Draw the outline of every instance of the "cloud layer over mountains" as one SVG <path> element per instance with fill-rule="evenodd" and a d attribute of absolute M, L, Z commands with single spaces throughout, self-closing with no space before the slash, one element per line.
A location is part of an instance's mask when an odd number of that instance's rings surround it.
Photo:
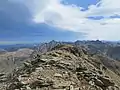
<path fill-rule="evenodd" d="M 119 6 L 120 1 L 118 0 L 101 0 L 94 4 L 89 5 L 87 10 L 83 7 L 77 5 L 77 0 L 75 0 L 76 2 L 76 4 L 68 4 L 70 3 L 64 0 L 16 0 L 2 0 L 0 4 L 0 13 L 3 12 L 8 13 L 11 18 L 7 19 L 15 20 L 18 24 L 18 25 L 15 29 L 21 26 L 19 26 L 21 23 L 25 25 L 24 27 L 28 27 L 28 25 L 35 25 L 39 26 L 39 25 L 44 23 L 52 27 L 57 28 L 56 30 L 72 32 L 77 33 L 81 33 L 85 34 L 85 37 L 82 39 L 92 39 L 111 40 L 119 40 L 120 38 L 119 34 L 120 32 L 120 4 Z M 7 22 L 4 19 L 2 24 L 1 22 L 0 25 Z M 9 23 L 9 22 L 6 24 L 13 24 L 13 25 L 10 26 L 14 26 L 14 24 L 14 23 Z M 4 15 L 0 14 L 0 17 L 5 17 Z M 9 28 L 11 27 L 7 27 L 5 28 Z M 80 39 L 80 37 L 77 38 Z"/>

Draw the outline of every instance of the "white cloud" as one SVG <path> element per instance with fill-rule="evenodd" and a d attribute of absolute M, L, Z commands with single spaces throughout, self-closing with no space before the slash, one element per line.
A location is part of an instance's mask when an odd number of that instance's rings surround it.
<path fill-rule="evenodd" d="M 105 17 L 109 17 L 109 16 L 117 14 L 118 15 L 120 15 L 120 4 L 119 6 L 120 0 L 102 0 L 99 2 L 100 6 L 98 7 L 94 5 L 89 6 L 88 14 L 91 15 L 97 16 L 101 15 Z"/>
<path fill-rule="evenodd" d="M 110 18 L 110 16 L 119 15 L 120 15 L 120 4 L 119 6 L 120 0 L 102 0 L 95 5 L 90 5 L 88 10 L 83 12 L 83 11 L 80 10 L 84 7 L 78 7 L 75 5 L 63 5 L 61 2 L 61 0 L 19 0 L 20 2 L 25 4 L 29 9 L 32 12 L 33 16 L 33 21 L 37 23 L 46 23 L 52 26 L 57 27 L 62 29 L 60 30 L 69 30 L 75 32 L 80 32 L 87 33 L 87 37 L 84 39 L 96 39 L 113 40 L 119 40 L 120 38 L 119 34 L 120 32 L 120 20 L 119 18 L 115 18 L 115 19 Z M 94 20 L 86 18 L 91 16 L 103 16 L 104 18 L 105 19 L 98 20 Z"/>

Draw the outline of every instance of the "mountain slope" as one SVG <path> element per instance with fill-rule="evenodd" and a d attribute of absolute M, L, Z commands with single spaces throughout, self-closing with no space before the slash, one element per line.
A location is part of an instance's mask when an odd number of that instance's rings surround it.
<path fill-rule="evenodd" d="M 106 58 L 105 60 L 103 56 L 99 56 L 97 55 L 91 56 L 88 52 L 86 48 L 80 47 L 78 48 L 74 46 L 70 45 L 57 45 L 57 46 L 51 49 L 52 50 L 43 54 L 39 55 L 36 56 L 35 60 L 34 60 L 30 62 L 25 62 L 23 68 L 17 70 L 7 78 L 7 82 L 5 82 L 6 84 L 3 83 L 1 90 L 119 90 L 120 84 L 120 76 L 118 75 L 107 66 L 105 66 L 105 62 L 104 64 L 103 61 L 104 59 L 106 63 Z"/>
<path fill-rule="evenodd" d="M 22 65 L 22 63 L 26 61 L 28 58 L 29 60 L 30 55 L 32 54 L 33 50 L 31 49 L 23 48 L 25 49 L 20 49 L 16 51 L 12 52 L 7 52 L 3 54 L 0 54 L 0 73 L 10 73 L 17 67 L 21 65 Z"/>

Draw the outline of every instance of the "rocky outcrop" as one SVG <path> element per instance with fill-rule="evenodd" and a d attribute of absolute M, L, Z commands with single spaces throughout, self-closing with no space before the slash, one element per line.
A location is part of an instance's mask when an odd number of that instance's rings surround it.
<path fill-rule="evenodd" d="M 14 71 L 14 73 L 8 76 L 7 79 L 7 80 L 4 84 L 6 85 L 5 89 L 0 89 L 3 90 L 120 90 L 119 88 L 120 82 L 119 84 L 120 78 L 117 78 L 117 82 L 115 77 L 111 77 L 117 75 L 115 76 L 120 77 L 106 67 L 104 65 L 100 59 L 99 58 L 90 56 L 85 48 L 78 48 L 74 46 L 68 45 L 59 45 L 52 49 L 52 51 L 40 55 L 36 55 L 35 60 L 34 60 L 27 62 L 24 63 L 24 67 Z M 101 68 L 102 66 L 102 70 Z"/>

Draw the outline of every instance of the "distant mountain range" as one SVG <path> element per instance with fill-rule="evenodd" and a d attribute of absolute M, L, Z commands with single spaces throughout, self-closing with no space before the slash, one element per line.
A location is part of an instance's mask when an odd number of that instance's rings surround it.
<path fill-rule="evenodd" d="M 115 42 L 101 41 L 98 40 L 94 41 L 83 41 L 69 42 L 59 42 L 53 40 L 53 41 L 48 42 L 50 43 L 42 43 L 37 47 L 37 51 L 43 53 L 45 53 L 49 51 L 54 47 L 58 45 L 67 44 L 73 45 L 77 47 L 82 47 L 80 46 L 87 48 L 89 52 L 90 53 L 94 55 L 95 54 L 101 54 L 106 55 L 114 59 L 120 60 L 120 43 L 119 42 Z"/>
<path fill-rule="evenodd" d="M 18 66 L 23 65 L 21 64 L 25 62 L 23 61 L 31 60 L 39 54 L 43 54 L 48 52 L 52 50 L 56 47 L 60 45 L 72 45 L 78 48 L 82 48 L 81 47 L 86 49 L 89 54 L 94 56 L 95 55 L 100 55 L 104 56 L 111 59 L 107 59 L 109 62 L 105 62 L 108 66 L 112 64 L 114 65 L 115 60 L 120 61 L 120 45 L 119 43 L 100 41 L 99 40 L 95 41 L 84 41 L 68 42 L 62 42 L 54 41 L 54 40 L 47 43 L 33 44 L 25 44 L 9 45 L 0 45 L 0 47 L 3 49 L 0 49 L 0 64 L 2 67 L 0 68 L 4 68 L 3 67 L 5 68 L 0 70 L 1 71 L 8 70 L 6 71 L 7 73 L 9 69 L 7 69 L 6 65 L 7 66 L 12 66 L 14 68 Z M 109 63 L 110 61 L 112 63 Z M 13 70 L 12 68 L 11 72 Z M 13 61 L 14 59 L 14 63 Z"/>
<path fill-rule="evenodd" d="M 0 45 L 0 51 L 4 50 L 10 52 L 17 51 L 18 49 L 25 48 L 34 49 L 40 44 L 36 43 L 32 43 L 34 44 L 19 44 L 7 45 Z"/>
<path fill-rule="evenodd" d="M 78 47 L 81 46 L 88 48 L 89 52 L 92 54 L 97 54 L 95 53 L 104 54 L 114 59 L 120 60 L 120 43 L 118 42 L 102 41 L 97 40 L 95 41 L 79 41 L 79 40 L 75 42 L 60 42 L 52 40 L 53 41 L 51 41 L 47 43 L 40 43 L 26 44 L 22 44 L 6 45 L 0 45 L 0 54 L 8 52 L 11 52 L 16 51 L 23 48 L 27 48 L 35 50 L 35 52 L 39 52 L 44 53 L 49 51 L 54 47 L 58 45 L 64 44 L 68 44 L 73 45 Z"/>

